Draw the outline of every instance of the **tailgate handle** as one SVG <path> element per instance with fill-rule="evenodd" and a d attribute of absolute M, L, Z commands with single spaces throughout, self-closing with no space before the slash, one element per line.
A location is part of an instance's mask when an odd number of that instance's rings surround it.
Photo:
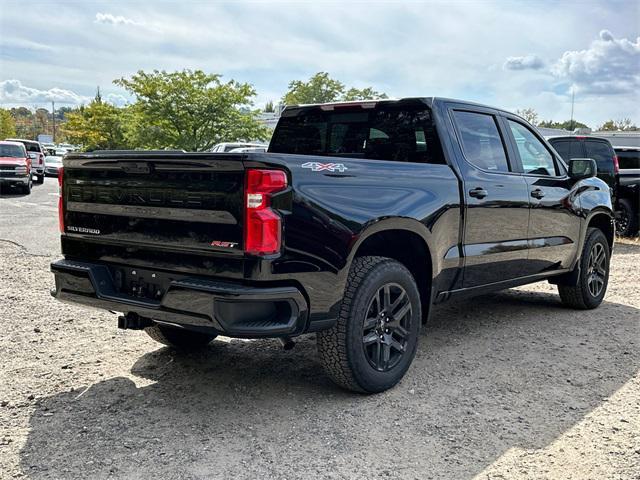
<path fill-rule="evenodd" d="M 137 174 L 149 174 L 151 171 L 151 167 L 149 163 L 145 162 L 127 162 L 119 165 L 126 173 Z"/>

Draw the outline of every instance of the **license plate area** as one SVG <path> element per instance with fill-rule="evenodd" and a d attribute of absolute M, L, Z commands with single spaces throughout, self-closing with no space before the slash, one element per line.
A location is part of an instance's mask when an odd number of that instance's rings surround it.
<path fill-rule="evenodd" d="M 159 301 L 163 298 L 171 283 L 175 278 L 174 276 L 166 273 L 132 267 L 110 267 L 111 273 L 116 291 L 121 294 L 135 298 Z"/>

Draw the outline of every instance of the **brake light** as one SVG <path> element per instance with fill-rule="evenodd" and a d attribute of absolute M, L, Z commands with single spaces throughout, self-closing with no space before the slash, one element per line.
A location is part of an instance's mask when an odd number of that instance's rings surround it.
<path fill-rule="evenodd" d="M 619 160 L 617 155 L 615 155 L 613 156 L 614 174 L 619 174 Z"/>
<path fill-rule="evenodd" d="M 284 190 L 287 186 L 287 178 L 284 171 L 278 170 L 249 169 L 246 176 L 245 199 L 245 236 L 244 249 L 246 253 L 257 255 L 265 255 L 279 252 L 281 245 L 281 232 L 282 228 L 280 215 L 270 208 L 271 194 Z"/>
<path fill-rule="evenodd" d="M 64 214 L 63 195 L 63 178 L 64 168 L 60 167 L 58 171 L 59 196 L 58 202 L 59 224 L 59 229 L 61 233 L 65 232 Z"/>

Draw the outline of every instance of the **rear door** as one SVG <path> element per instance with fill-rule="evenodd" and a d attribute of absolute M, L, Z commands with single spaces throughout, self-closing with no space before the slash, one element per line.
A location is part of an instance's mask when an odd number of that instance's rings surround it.
<path fill-rule="evenodd" d="M 523 177 L 514 172 L 505 141 L 500 131 L 496 113 L 489 109 L 461 106 L 451 106 L 450 113 L 458 140 L 457 145 L 460 149 L 459 158 L 463 159 L 459 164 L 463 178 L 463 192 L 465 202 L 463 252 L 465 257 L 463 287 L 469 288 L 524 276 L 527 271 L 527 233 L 529 218 L 529 203 L 527 185 Z"/>
<path fill-rule="evenodd" d="M 563 165 L 541 138 L 532 128 L 515 117 L 506 116 L 503 120 L 518 163 L 518 168 L 523 174 L 526 181 L 531 208 L 528 233 L 529 243 L 529 254 L 528 267 L 532 274 L 569 267 L 576 254 L 580 230 L 580 217 L 579 206 L 573 202 L 572 184 Z"/>

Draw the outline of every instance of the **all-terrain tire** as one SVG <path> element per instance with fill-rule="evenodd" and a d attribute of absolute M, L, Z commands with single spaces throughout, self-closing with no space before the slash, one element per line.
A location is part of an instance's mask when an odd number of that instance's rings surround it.
<path fill-rule="evenodd" d="M 145 328 L 145 332 L 154 340 L 162 344 L 180 349 L 194 349 L 203 348 L 213 340 L 217 335 L 209 334 L 155 324 Z"/>
<path fill-rule="evenodd" d="M 30 179 L 27 184 L 22 186 L 22 192 L 27 195 L 28 195 L 31 193 L 32 187 L 32 182 Z"/>
<path fill-rule="evenodd" d="M 367 393 L 381 392 L 390 388 L 400 381 L 411 364 L 416 352 L 422 316 L 419 292 L 412 274 L 404 265 L 390 258 L 374 256 L 355 257 L 350 270 L 337 322 L 331 329 L 319 332 L 317 336 L 317 346 L 322 365 L 330 378 L 341 387 L 353 391 Z M 395 306 L 396 310 L 405 309 L 410 306 L 409 314 L 403 314 L 402 350 L 393 350 L 395 364 L 391 368 L 389 356 L 380 353 L 386 345 L 374 343 L 367 346 L 365 336 L 367 331 L 375 335 L 378 330 L 366 330 L 365 319 L 370 316 L 372 305 L 377 301 L 384 303 L 380 296 L 380 291 L 384 297 L 386 285 L 398 292 L 397 301 L 404 294 L 402 303 Z M 375 367 L 368 355 L 384 356 L 383 365 L 391 369 L 385 371 Z M 389 340 L 383 329 L 381 338 L 385 337 L 384 342 L 392 342 L 393 336 Z M 385 316 L 378 306 L 376 318 Z M 368 347 L 381 349 L 375 354 Z M 399 322 L 398 318 L 393 318 L 392 323 Z"/>
<path fill-rule="evenodd" d="M 571 308 L 584 310 L 596 308 L 602 303 L 608 284 L 610 261 L 610 250 L 608 242 L 603 232 L 597 228 L 588 228 L 586 237 L 580 259 L 580 271 L 577 282 L 573 285 L 558 285 L 559 294 L 563 304 Z M 603 272 L 601 276 L 602 283 L 601 290 L 596 294 L 590 289 L 589 280 L 590 276 L 594 275 L 594 270 L 590 264 L 591 259 L 596 249 L 602 249 L 604 257 L 602 267 Z"/>

